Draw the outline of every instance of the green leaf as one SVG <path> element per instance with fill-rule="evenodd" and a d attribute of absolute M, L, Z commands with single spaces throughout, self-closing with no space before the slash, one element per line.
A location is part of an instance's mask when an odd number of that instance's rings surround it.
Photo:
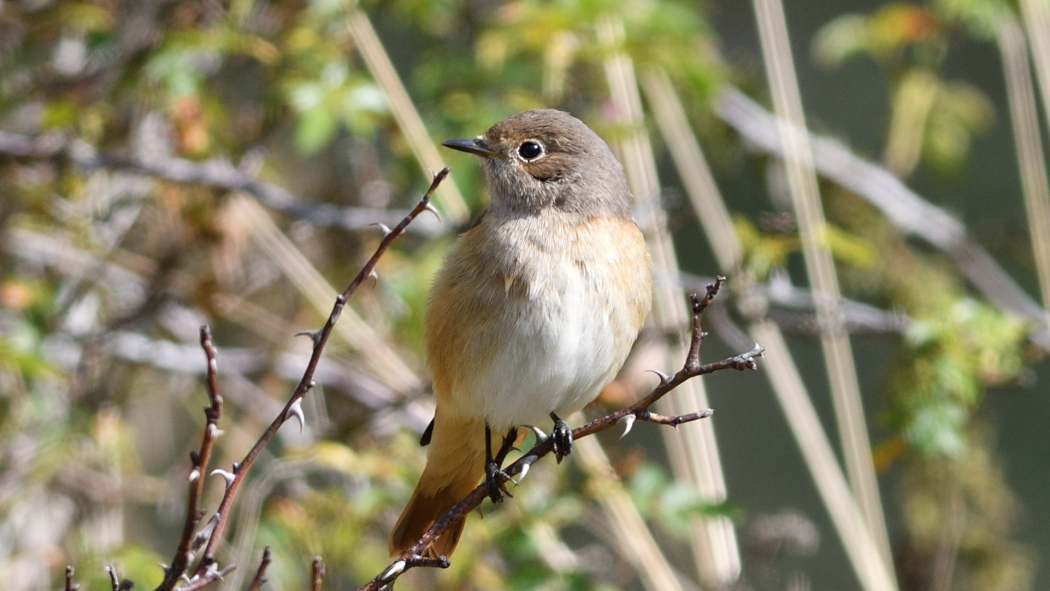
<path fill-rule="evenodd" d="M 314 154 L 327 145 L 333 138 L 338 128 L 338 121 L 334 115 L 322 106 L 303 113 L 297 121 L 294 137 L 296 146 L 300 151 L 307 155 Z"/>

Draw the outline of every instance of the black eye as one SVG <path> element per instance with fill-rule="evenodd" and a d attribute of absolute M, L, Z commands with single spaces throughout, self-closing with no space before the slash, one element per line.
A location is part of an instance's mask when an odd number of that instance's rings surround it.
<path fill-rule="evenodd" d="M 542 155 L 544 151 L 542 146 L 538 143 L 530 140 L 531 141 L 526 141 L 521 144 L 518 149 L 518 153 L 524 160 L 529 161 L 533 160 Z"/>

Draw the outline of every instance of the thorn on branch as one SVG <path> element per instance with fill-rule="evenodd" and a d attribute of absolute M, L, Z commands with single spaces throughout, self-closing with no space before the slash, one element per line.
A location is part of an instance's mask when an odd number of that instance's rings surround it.
<path fill-rule="evenodd" d="M 222 469 L 216 469 L 211 472 L 210 476 L 214 476 L 217 475 L 223 477 L 226 482 L 226 487 L 229 488 L 232 484 L 235 478 L 236 477 L 234 473 L 226 471 Z"/>
<path fill-rule="evenodd" d="M 316 345 L 319 340 L 320 336 L 320 331 L 303 330 L 296 333 L 293 335 L 297 337 L 301 336 L 305 336 L 309 338 Z"/>
<path fill-rule="evenodd" d="M 302 398 L 298 398 L 294 400 L 285 413 L 285 421 L 292 417 L 296 418 L 299 424 L 299 431 L 302 432 L 305 426 L 305 415 L 302 406 Z"/>
<path fill-rule="evenodd" d="M 407 569 L 407 561 L 403 559 L 399 559 L 386 568 L 377 578 L 380 582 L 387 583 L 392 581 Z"/>
<path fill-rule="evenodd" d="M 382 233 L 382 238 L 385 238 L 391 234 L 392 230 L 386 225 L 382 223 L 377 223 L 370 224 L 370 226 L 379 227 Z"/>
<path fill-rule="evenodd" d="M 439 222 L 443 220 L 439 212 L 436 208 L 432 203 L 428 202 L 424 208 L 425 210 L 432 213 L 437 218 Z"/>
<path fill-rule="evenodd" d="M 529 471 L 531 463 L 527 463 L 522 465 L 520 470 L 518 474 L 518 478 L 516 480 L 514 479 L 510 480 L 516 485 L 519 485 L 520 483 L 525 477 Z"/>
<path fill-rule="evenodd" d="M 537 442 L 545 440 L 547 437 L 546 433 L 538 427 L 531 425 L 523 425 L 527 428 L 532 431 L 535 437 Z"/>
<path fill-rule="evenodd" d="M 623 423 L 624 429 L 620 437 L 621 440 L 628 435 L 632 428 L 635 421 L 637 417 L 633 414 L 627 414 L 617 420 L 618 425 Z"/>
<path fill-rule="evenodd" d="M 660 386 L 664 386 L 670 382 L 672 378 L 667 374 L 659 370 L 653 369 L 648 369 L 647 372 L 657 375 L 660 380 Z"/>

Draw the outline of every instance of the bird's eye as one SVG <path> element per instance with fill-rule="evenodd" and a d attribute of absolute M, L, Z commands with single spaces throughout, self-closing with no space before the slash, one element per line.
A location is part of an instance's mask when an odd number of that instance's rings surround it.
<path fill-rule="evenodd" d="M 544 152 L 543 146 L 534 141 L 529 140 L 522 143 L 518 149 L 518 153 L 521 158 L 527 161 L 531 161 L 540 157 Z"/>

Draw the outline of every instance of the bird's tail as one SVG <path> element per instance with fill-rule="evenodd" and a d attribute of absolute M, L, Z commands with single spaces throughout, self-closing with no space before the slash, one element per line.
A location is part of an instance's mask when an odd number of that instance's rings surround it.
<path fill-rule="evenodd" d="M 434 523 L 476 487 L 484 473 L 484 422 L 477 419 L 438 416 L 435 420 L 426 467 L 406 507 L 397 521 L 389 541 L 390 555 L 396 555 L 412 547 Z M 422 554 L 429 557 L 450 556 L 460 537 L 467 516 L 464 516 L 452 524 L 426 547 Z"/>

